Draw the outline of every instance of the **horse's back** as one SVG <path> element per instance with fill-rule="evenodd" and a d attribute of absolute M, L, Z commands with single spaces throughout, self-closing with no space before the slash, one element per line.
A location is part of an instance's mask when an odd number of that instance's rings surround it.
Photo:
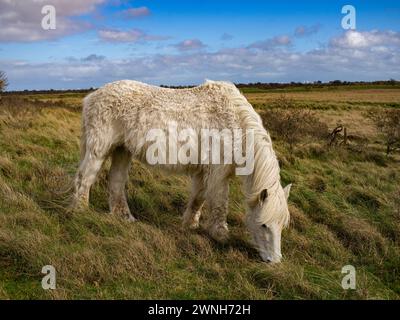
<path fill-rule="evenodd" d="M 233 111 L 229 103 L 229 98 L 224 90 L 224 86 L 230 86 L 221 82 L 213 82 L 209 81 L 202 85 L 196 87 L 185 89 L 174 89 L 159 87 L 132 80 L 122 80 L 107 84 L 87 96 L 84 100 L 83 113 L 104 114 L 111 117 L 129 116 L 130 118 L 140 112 L 151 113 L 156 113 L 167 118 L 177 116 L 179 119 L 183 114 L 201 116 L 202 114 L 211 117 L 225 116 Z"/>

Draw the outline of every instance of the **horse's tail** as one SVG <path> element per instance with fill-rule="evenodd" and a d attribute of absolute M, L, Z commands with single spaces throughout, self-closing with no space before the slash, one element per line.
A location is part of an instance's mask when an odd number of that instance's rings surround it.
<path fill-rule="evenodd" d="M 82 132 L 80 142 L 80 159 L 82 162 L 84 158 L 86 153 L 86 137 L 85 126 L 82 120 Z"/>
<path fill-rule="evenodd" d="M 88 100 L 89 96 L 86 96 L 83 100 L 82 116 L 81 129 L 80 149 L 80 159 L 82 162 L 84 158 L 86 153 L 87 141 L 87 127 L 85 119 L 86 117 L 86 107 L 88 103 Z"/>

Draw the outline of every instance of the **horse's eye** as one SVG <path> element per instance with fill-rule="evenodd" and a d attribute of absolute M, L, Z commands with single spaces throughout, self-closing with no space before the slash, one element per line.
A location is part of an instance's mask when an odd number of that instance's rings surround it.
<path fill-rule="evenodd" d="M 267 225 L 266 224 L 262 224 L 262 227 L 266 229 L 267 227 Z"/>

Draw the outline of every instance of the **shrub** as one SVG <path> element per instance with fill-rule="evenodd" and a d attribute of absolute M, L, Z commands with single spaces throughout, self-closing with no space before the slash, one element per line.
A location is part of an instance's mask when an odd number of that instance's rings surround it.
<path fill-rule="evenodd" d="M 300 142 L 305 140 L 306 137 L 319 140 L 324 139 L 329 135 L 327 125 L 321 122 L 316 114 L 309 110 L 297 108 L 294 108 L 294 104 L 292 100 L 282 96 L 274 102 L 274 105 L 281 107 L 263 112 L 261 115 L 266 128 L 279 139 L 285 141 L 291 149 Z"/>
<path fill-rule="evenodd" d="M 388 155 L 393 152 L 400 148 L 400 109 L 387 109 L 385 110 L 380 110 L 377 112 L 371 112 L 368 114 L 369 118 L 373 120 L 376 126 L 383 136 L 386 149 L 386 154 Z"/>
<path fill-rule="evenodd" d="M 285 109 L 291 109 L 295 108 L 296 105 L 294 100 L 292 98 L 285 96 L 287 95 L 282 94 L 277 98 L 272 101 L 271 106 L 272 108 Z"/>
<path fill-rule="evenodd" d="M 6 74 L 2 71 L 0 71 L 0 92 L 4 91 L 8 85 L 8 80 Z"/>

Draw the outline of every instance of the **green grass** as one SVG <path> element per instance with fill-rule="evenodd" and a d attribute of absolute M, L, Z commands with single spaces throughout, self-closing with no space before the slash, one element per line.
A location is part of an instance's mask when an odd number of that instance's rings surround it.
<path fill-rule="evenodd" d="M 140 222 L 130 223 L 107 214 L 107 163 L 91 193 L 91 209 L 85 212 L 71 213 L 66 210 L 70 195 L 73 176 L 77 167 L 79 154 L 80 114 L 64 108 L 47 108 L 37 112 L 12 116 L 4 111 L 0 116 L 0 298 L 9 299 L 149 299 L 153 298 L 174 299 L 398 299 L 400 295 L 400 207 L 398 201 L 399 160 L 395 157 L 384 157 L 383 151 L 367 148 L 357 151 L 350 148 L 327 148 L 322 142 L 299 144 L 292 153 L 283 141 L 274 138 L 274 145 L 281 163 L 283 184 L 293 182 L 290 200 L 291 222 L 282 239 L 284 259 L 280 265 L 267 265 L 261 261 L 256 251 L 251 247 L 243 219 L 245 210 L 239 182 L 234 180 L 231 185 L 228 223 L 231 231 L 231 240 L 224 246 L 213 241 L 201 230 L 193 232 L 181 230 L 180 221 L 188 196 L 189 180 L 186 176 L 169 175 L 136 162 L 132 164 L 128 188 L 129 206 Z M 41 288 L 42 267 L 49 264 L 55 266 L 57 273 L 57 290 L 47 292 Z M 357 272 L 357 290 L 345 290 L 341 288 L 342 266 L 353 264 Z M 369 137 L 374 142 L 378 137 Z"/>

